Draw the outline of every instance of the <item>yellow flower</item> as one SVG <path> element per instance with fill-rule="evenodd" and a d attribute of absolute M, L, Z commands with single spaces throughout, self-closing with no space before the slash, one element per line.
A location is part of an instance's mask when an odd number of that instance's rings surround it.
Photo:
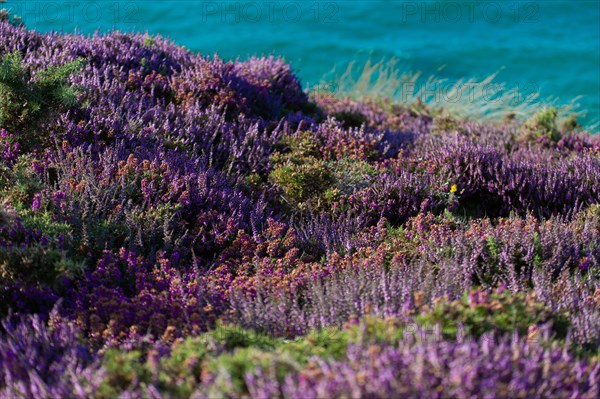
<path fill-rule="evenodd" d="M 456 193 L 458 190 L 458 188 L 456 184 L 453 184 L 450 189 L 450 193 Z"/>

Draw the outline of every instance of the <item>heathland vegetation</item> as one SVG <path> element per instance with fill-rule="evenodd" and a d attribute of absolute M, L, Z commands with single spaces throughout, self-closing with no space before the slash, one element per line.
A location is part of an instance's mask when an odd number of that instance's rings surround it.
<path fill-rule="evenodd" d="M 512 116 L 497 122 L 465 119 L 422 102 L 398 104 L 380 97 L 356 100 L 321 92 L 307 93 L 286 62 L 272 57 L 229 62 L 192 53 L 161 38 L 115 32 L 104 36 L 42 35 L 10 22 L 0 21 L 0 367 L 0 397 L 67 398 L 255 397 L 318 398 L 331 397 L 492 398 L 598 397 L 600 326 L 600 139 L 579 127 L 574 119 L 561 120 L 555 108 L 543 108 L 525 120 Z"/>

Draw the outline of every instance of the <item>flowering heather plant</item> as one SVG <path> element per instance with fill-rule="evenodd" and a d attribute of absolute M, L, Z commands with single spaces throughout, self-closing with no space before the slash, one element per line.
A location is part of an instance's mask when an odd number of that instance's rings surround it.
<path fill-rule="evenodd" d="M 134 253 L 121 248 L 117 254 L 106 251 L 98 261 L 93 272 L 75 282 L 64 306 L 70 310 L 78 325 L 88 336 L 89 342 L 116 345 L 126 341 L 138 340 L 149 334 L 168 343 L 179 337 L 197 333 L 205 330 L 213 324 L 220 307 L 217 291 L 207 292 L 205 287 L 195 279 L 194 273 L 181 274 L 174 267 L 173 263 L 177 263 L 177 255 L 166 259 L 163 253 L 159 253 L 155 266 Z"/>
<path fill-rule="evenodd" d="M 559 347 L 553 346 L 549 348 L 538 342 L 528 342 L 527 339 L 514 337 L 495 343 L 485 340 L 456 343 L 438 342 L 425 339 L 393 346 L 348 347 L 348 358 L 340 361 L 313 359 L 313 363 L 301 371 L 287 376 L 283 382 L 277 381 L 269 369 L 246 375 L 248 389 L 252 397 L 280 397 L 303 398 L 338 397 L 406 397 L 410 398 L 433 397 L 447 397 L 451 398 L 474 397 L 512 398 L 519 397 L 574 397 L 593 398 L 598 395 L 598 366 L 596 362 L 582 363 L 574 360 Z"/>
<path fill-rule="evenodd" d="M 0 396 L 37 398 L 290 397 L 597 397 L 600 323 L 600 139 L 585 132 L 572 120 L 562 121 L 548 108 L 524 123 L 509 118 L 503 122 L 468 121 L 430 109 L 418 101 L 409 107 L 383 99 L 343 99 L 327 93 L 306 93 L 288 64 L 275 57 L 231 61 L 192 53 L 161 37 L 117 32 L 90 36 L 36 33 L 0 15 L 0 317 Z M 432 331 L 440 331 L 433 341 L 424 338 Z"/>
<path fill-rule="evenodd" d="M 0 395 L 4 397 L 26 397 L 45 398 L 62 397 L 85 398 L 93 394 L 102 380 L 102 373 L 94 362 L 94 358 L 85 345 L 80 341 L 78 333 L 72 323 L 59 320 L 49 326 L 36 315 L 21 318 L 13 321 L 8 319 L 3 320 L 0 341 Z"/>

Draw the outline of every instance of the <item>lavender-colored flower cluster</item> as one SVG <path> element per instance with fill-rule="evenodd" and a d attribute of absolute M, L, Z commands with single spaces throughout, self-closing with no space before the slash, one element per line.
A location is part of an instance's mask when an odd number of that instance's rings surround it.
<path fill-rule="evenodd" d="M 70 323 L 60 322 L 48 325 L 36 315 L 12 321 L 7 319 L 2 322 L 3 335 L 0 339 L 0 396 L 8 398 L 19 397 L 51 398 L 62 397 L 85 398 L 91 396 L 102 382 L 103 374 L 85 344 L 79 340 L 77 329 Z"/>
<path fill-rule="evenodd" d="M 519 398 L 568 397 L 596 398 L 598 394 L 598 364 L 579 363 L 558 347 L 545 348 L 540 343 L 514 337 L 495 342 L 483 339 L 458 343 L 438 342 L 426 339 L 412 342 L 402 342 L 399 346 L 373 345 L 367 347 L 349 346 L 346 360 L 328 360 L 314 357 L 306 368 L 296 373 L 291 373 L 282 381 L 278 381 L 272 370 L 260 370 L 246 376 L 248 390 L 253 397 L 315 398 L 348 397 L 462 398 L 467 397 L 498 398 Z"/>
<path fill-rule="evenodd" d="M 41 34 L 0 19 L 0 318 L 0 397 L 114 397 L 597 397 L 600 338 L 600 139 L 573 124 L 557 127 L 551 110 L 525 121 L 509 120 L 496 124 L 462 120 L 422 106 L 404 107 L 380 99 L 358 102 L 324 94 L 307 94 L 287 63 L 275 56 L 234 62 L 192 53 L 160 37 L 116 32 L 93 36 Z M 403 322 L 420 329 L 440 325 L 443 332 L 436 341 L 392 339 Z M 462 341 L 449 338 L 459 330 L 473 334 Z"/>

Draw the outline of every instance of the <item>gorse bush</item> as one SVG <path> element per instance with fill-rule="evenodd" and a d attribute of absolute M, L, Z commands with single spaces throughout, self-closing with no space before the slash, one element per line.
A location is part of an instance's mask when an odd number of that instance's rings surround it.
<path fill-rule="evenodd" d="M 548 108 L 523 123 L 514 118 L 496 123 L 462 120 L 418 102 L 407 107 L 379 98 L 357 101 L 324 93 L 308 95 L 288 64 L 276 57 L 231 61 L 194 54 L 162 38 L 118 32 L 89 36 L 36 33 L 0 17 L 0 317 L 0 397 L 68 398 L 253 397 L 481 397 L 597 397 L 600 332 L 600 140 Z"/>
<path fill-rule="evenodd" d="M 82 59 L 59 66 L 52 66 L 37 72 L 33 78 L 23 62 L 20 52 L 13 52 L 3 56 L 0 62 L 0 126 L 12 132 L 22 131 L 31 135 L 37 133 L 39 141 L 45 139 L 44 135 L 36 131 L 38 124 L 44 119 L 52 118 L 60 111 L 74 106 L 77 101 L 78 90 L 70 84 L 69 77 L 83 67 L 84 63 Z M 27 137 L 30 146 L 35 137 Z"/>
<path fill-rule="evenodd" d="M 334 175 L 320 154 L 319 144 L 310 133 L 285 138 L 280 144 L 283 152 L 275 152 L 271 157 L 271 162 L 273 169 L 270 174 L 270 178 L 283 192 L 290 202 L 302 209 L 306 208 L 310 199 L 313 207 L 318 207 L 321 195 L 334 184 Z"/>
<path fill-rule="evenodd" d="M 523 126 L 523 134 L 525 139 L 535 139 L 546 138 L 552 141 L 558 141 L 561 137 L 557 123 L 558 112 L 553 106 L 540 111 L 531 117 Z"/>

